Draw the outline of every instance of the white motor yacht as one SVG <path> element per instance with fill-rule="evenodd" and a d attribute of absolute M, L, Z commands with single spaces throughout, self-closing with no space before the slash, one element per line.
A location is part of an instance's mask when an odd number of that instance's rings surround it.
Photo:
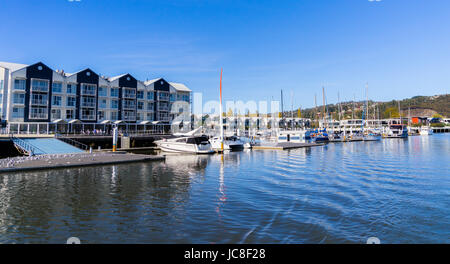
<path fill-rule="evenodd" d="M 235 136 L 231 136 L 229 137 L 225 137 L 223 141 L 223 146 L 224 150 L 229 150 L 233 151 L 240 150 L 244 149 L 244 143 Z M 210 141 L 213 150 L 218 151 L 222 150 L 221 149 L 221 141 L 220 137 L 213 137 Z"/>
<path fill-rule="evenodd" d="M 154 141 L 161 150 L 166 152 L 185 153 L 208 154 L 214 152 L 208 139 L 206 136 L 182 136 L 184 137 L 179 137 Z"/>
<path fill-rule="evenodd" d="M 421 135 L 431 135 L 433 134 L 433 130 L 429 127 L 421 127 L 419 133 Z"/>

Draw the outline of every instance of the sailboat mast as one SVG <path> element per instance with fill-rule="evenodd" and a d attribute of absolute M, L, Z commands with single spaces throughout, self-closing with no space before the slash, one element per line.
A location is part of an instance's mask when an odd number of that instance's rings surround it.
<path fill-rule="evenodd" d="M 352 119 L 354 119 L 354 115 L 355 105 L 355 93 L 354 96 L 352 104 L 352 108 L 353 106 L 352 111 Z"/>
<path fill-rule="evenodd" d="M 220 82 L 220 123 L 219 121 L 220 127 L 220 134 L 221 148 L 222 153 L 224 149 L 224 137 L 223 120 L 222 102 L 222 73 L 223 69 L 221 67 Z"/>
<path fill-rule="evenodd" d="M 316 93 L 314 97 L 315 107 L 315 114 L 314 118 L 316 121 L 318 112 L 317 105 L 317 97 Z"/>
<path fill-rule="evenodd" d="M 283 121 L 284 119 L 284 111 L 283 96 L 283 90 L 281 90 L 281 117 Z"/>
<path fill-rule="evenodd" d="M 323 125 L 325 128 L 325 117 L 326 119 L 325 114 L 326 110 L 325 99 L 325 95 L 324 86 L 322 87 L 323 97 Z"/>
<path fill-rule="evenodd" d="M 340 100 L 339 91 L 338 94 L 338 119 L 340 122 L 341 118 L 341 107 Z"/>

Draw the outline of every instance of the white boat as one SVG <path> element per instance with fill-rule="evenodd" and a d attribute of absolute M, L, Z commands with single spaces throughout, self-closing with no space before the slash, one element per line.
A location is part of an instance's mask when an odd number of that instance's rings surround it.
<path fill-rule="evenodd" d="M 406 138 L 408 137 L 408 133 L 407 126 L 402 124 L 391 124 L 389 127 L 385 128 L 385 130 L 383 134 L 383 138 Z"/>
<path fill-rule="evenodd" d="M 371 134 L 365 135 L 363 136 L 363 140 L 366 141 L 380 141 L 382 138 L 380 134 L 373 134 L 369 133 Z"/>
<path fill-rule="evenodd" d="M 244 142 L 240 141 L 236 136 L 231 136 L 229 137 L 225 137 L 223 141 L 223 150 L 228 150 L 233 151 L 240 150 L 244 149 Z M 220 137 L 213 137 L 210 141 L 213 150 L 217 151 L 221 151 L 221 145 L 222 141 Z"/>
<path fill-rule="evenodd" d="M 278 131 L 277 134 L 277 143 L 286 142 L 305 143 L 309 134 L 309 132 L 305 130 L 285 130 L 281 131 Z"/>
<path fill-rule="evenodd" d="M 161 150 L 166 152 L 183 153 L 209 154 L 214 152 L 208 139 L 206 136 L 182 136 L 184 137 L 179 137 L 155 141 L 155 143 Z"/>
<path fill-rule="evenodd" d="M 421 135 L 431 135 L 433 134 L 433 130 L 429 127 L 421 127 L 419 133 Z"/>

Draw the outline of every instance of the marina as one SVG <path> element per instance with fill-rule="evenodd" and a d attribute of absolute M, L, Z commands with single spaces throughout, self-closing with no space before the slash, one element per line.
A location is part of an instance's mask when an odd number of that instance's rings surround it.
<path fill-rule="evenodd" d="M 247 150 L 214 155 L 169 154 L 164 161 L 141 162 L 125 164 L 4 173 L 0 173 L 0 223 L 0 243 L 64 243 L 68 237 L 77 236 L 84 243 L 336 243 L 365 243 L 368 237 L 377 236 L 383 243 L 449 243 L 448 229 L 449 223 L 448 190 L 450 134 L 440 134 L 427 137 L 411 137 L 407 139 L 392 139 L 373 142 L 355 142 L 281 151 L 273 150 L 259 151 Z"/>
<path fill-rule="evenodd" d="M 2 18 L 0 50 L 0 244 L 147 244 L 139 247 L 149 261 L 160 259 L 169 263 L 281 263 L 280 256 L 298 263 L 304 252 L 321 256 L 349 256 L 355 252 L 334 254 L 325 246 L 313 247 L 298 244 L 450 244 L 450 51 L 450 1 L 390 1 L 375 0 L 345 1 L 144 1 L 101 1 L 63 0 L 55 1 L 3 1 L 0 12 Z M 358 253 L 371 252 L 377 245 L 358 246 Z M 114 256 L 108 246 L 97 252 L 99 256 Z"/>

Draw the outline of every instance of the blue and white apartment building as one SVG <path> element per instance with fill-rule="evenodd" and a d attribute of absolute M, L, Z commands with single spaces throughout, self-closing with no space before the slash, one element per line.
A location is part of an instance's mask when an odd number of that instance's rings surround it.
<path fill-rule="evenodd" d="M 190 111 L 191 90 L 181 83 L 168 82 L 162 78 L 144 81 L 138 80 L 130 74 L 124 74 L 113 77 L 101 76 L 88 68 L 71 74 L 60 70 L 54 70 L 41 62 L 30 65 L 4 62 L 0 62 L 0 117 L 8 126 L 3 130 L 9 133 L 83 133 L 87 130 L 93 131 L 110 129 L 113 124 L 128 130 L 147 130 L 170 125 L 174 119 L 184 111 Z"/>

